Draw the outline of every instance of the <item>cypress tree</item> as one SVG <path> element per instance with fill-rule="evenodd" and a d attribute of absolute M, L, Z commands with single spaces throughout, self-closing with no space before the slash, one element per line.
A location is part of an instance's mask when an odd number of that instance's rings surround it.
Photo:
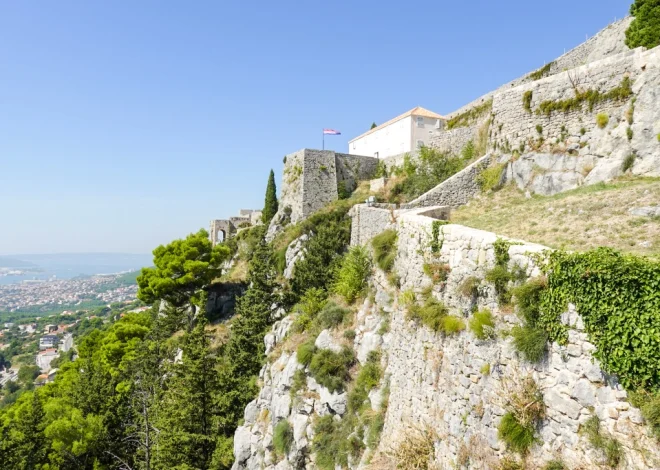
<path fill-rule="evenodd" d="M 276 213 L 278 209 L 278 202 L 276 194 L 276 186 L 275 182 L 274 173 L 272 169 L 271 169 L 268 180 L 265 197 L 265 202 L 264 207 L 262 213 L 262 220 L 264 224 L 268 224 L 273 217 Z"/>

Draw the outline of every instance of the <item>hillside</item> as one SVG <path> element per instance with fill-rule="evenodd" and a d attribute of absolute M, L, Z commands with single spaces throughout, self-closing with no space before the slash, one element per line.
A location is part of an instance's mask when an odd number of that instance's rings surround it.
<path fill-rule="evenodd" d="M 480 196 L 451 213 L 451 222 L 545 245 L 549 247 L 574 251 L 582 251 L 604 246 L 635 254 L 655 256 L 660 255 L 660 218 L 632 215 L 631 209 L 658 205 L 660 201 L 660 178 L 621 178 L 610 183 L 602 183 L 584 187 L 551 196 L 532 195 L 528 197 L 513 185 L 508 185 L 501 190 Z"/>

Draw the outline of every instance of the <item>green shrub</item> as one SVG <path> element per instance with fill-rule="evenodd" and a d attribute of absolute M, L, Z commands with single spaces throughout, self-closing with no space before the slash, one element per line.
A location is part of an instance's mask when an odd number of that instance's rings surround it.
<path fill-rule="evenodd" d="M 360 370 L 356 379 L 356 387 L 364 388 L 367 392 L 377 386 L 382 376 L 382 370 L 380 366 L 380 354 L 369 355 L 367 362 Z"/>
<path fill-rule="evenodd" d="M 551 68 L 555 62 L 553 61 L 546 64 L 545 65 L 534 72 L 530 73 L 528 76 L 528 78 L 535 81 L 540 79 L 544 77 L 549 73 Z"/>
<path fill-rule="evenodd" d="M 540 103 L 535 114 L 542 114 L 548 116 L 555 111 L 562 111 L 566 113 L 573 111 L 581 111 L 583 103 L 587 103 L 589 111 L 593 111 L 594 106 L 599 103 L 607 101 L 620 101 L 628 99 L 632 94 L 632 84 L 629 76 L 625 76 L 619 86 L 614 88 L 607 92 L 603 93 L 598 90 L 590 89 L 582 91 L 576 91 L 575 96 L 567 99 L 555 101 L 551 100 L 547 100 Z"/>
<path fill-rule="evenodd" d="M 447 279 L 450 272 L 450 268 L 448 264 L 442 263 L 424 263 L 423 268 L 424 273 L 431 278 L 434 284 L 442 283 L 446 282 Z"/>
<path fill-rule="evenodd" d="M 321 350 L 316 352 L 313 356 L 309 365 L 309 369 L 313 377 L 320 385 L 324 386 L 333 392 L 342 390 L 346 381 L 350 379 L 349 370 L 355 360 L 355 357 L 352 349 L 345 347 L 338 354 L 330 350 Z"/>
<path fill-rule="evenodd" d="M 474 276 L 470 276 L 463 281 L 458 287 L 458 291 L 462 296 L 470 298 L 474 298 L 478 296 L 479 292 L 479 287 L 481 282 L 480 279 Z"/>
<path fill-rule="evenodd" d="M 503 174 L 506 164 L 502 163 L 503 164 L 495 164 L 481 171 L 476 179 L 482 191 L 486 192 L 489 191 L 494 191 L 500 188 Z"/>
<path fill-rule="evenodd" d="M 587 134 L 586 133 L 586 128 L 582 127 L 580 130 L 580 134 L 583 135 Z"/>
<path fill-rule="evenodd" d="M 564 464 L 561 460 L 553 460 L 548 462 L 547 462 L 545 466 L 544 465 L 543 470 L 566 470 L 566 466 Z"/>
<path fill-rule="evenodd" d="M 515 302 L 518 308 L 518 314 L 525 323 L 532 326 L 536 325 L 540 316 L 540 306 L 542 293 L 547 287 L 547 279 L 543 277 L 539 277 L 531 280 L 519 286 L 512 289 L 513 296 L 515 297 Z"/>
<path fill-rule="evenodd" d="M 505 442 L 508 448 L 513 451 L 522 454 L 526 454 L 531 446 L 536 442 L 534 425 L 529 424 L 525 425 L 519 422 L 512 412 L 507 412 L 501 419 L 498 429 L 498 438 Z"/>
<path fill-rule="evenodd" d="M 344 256 L 337 274 L 334 286 L 334 290 L 348 302 L 350 303 L 354 301 L 356 297 L 363 293 L 367 283 L 367 279 L 371 270 L 371 264 L 368 253 L 365 247 L 361 246 L 355 246 L 350 249 L 348 253 Z"/>
<path fill-rule="evenodd" d="M 286 252 L 288 247 L 286 246 L 274 252 L 275 262 L 275 268 L 279 274 L 283 274 L 286 268 Z"/>
<path fill-rule="evenodd" d="M 316 454 L 316 463 L 318 467 L 324 470 L 335 470 L 335 461 L 338 451 L 338 441 L 337 437 L 339 425 L 333 418 L 333 415 L 329 414 L 317 419 L 314 426 L 314 436 L 312 446 L 313 450 Z"/>
<path fill-rule="evenodd" d="M 480 372 L 484 375 L 489 375 L 490 373 L 491 367 L 490 363 L 486 363 L 481 367 Z"/>
<path fill-rule="evenodd" d="M 625 43 L 629 48 L 644 47 L 650 49 L 660 45 L 660 3 L 656 0 L 635 0 L 630 8 L 630 13 L 634 18 L 629 27 L 625 32 L 626 38 Z"/>
<path fill-rule="evenodd" d="M 593 416 L 584 423 L 581 430 L 587 437 L 591 445 L 596 449 L 602 452 L 609 467 L 617 467 L 622 457 L 622 449 L 620 443 L 615 439 L 609 436 L 603 435 L 600 430 L 600 421 L 597 416 Z"/>
<path fill-rule="evenodd" d="M 602 129 L 606 127 L 609 122 L 609 116 L 605 113 L 598 113 L 596 117 L 596 122 L 598 126 L 598 127 Z"/>
<path fill-rule="evenodd" d="M 298 316 L 296 318 L 292 327 L 294 332 L 301 332 L 307 330 L 320 311 L 323 309 L 327 301 L 327 294 L 325 290 L 317 288 L 310 288 L 303 294 L 298 303 L 294 306 L 293 310 L 298 312 Z"/>
<path fill-rule="evenodd" d="M 273 431 L 273 445 L 275 450 L 278 455 L 286 455 L 289 451 L 291 445 L 293 441 L 293 432 L 291 426 L 287 420 L 283 419 L 276 425 Z"/>
<path fill-rule="evenodd" d="M 393 267 L 397 252 L 397 240 L 398 238 L 396 230 L 389 229 L 384 231 L 372 239 L 371 243 L 373 248 L 375 261 L 380 268 L 387 273 L 391 271 Z"/>
<path fill-rule="evenodd" d="M 626 130 L 627 137 L 630 142 L 633 139 L 634 133 L 631 127 L 628 127 Z"/>
<path fill-rule="evenodd" d="M 475 151 L 475 146 L 473 140 L 469 140 L 466 144 L 462 149 L 461 152 L 461 156 L 464 160 L 469 161 L 473 159 L 475 155 L 476 149 Z"/>
<path fill-rule="evenodd" d="M 348 199 L 351 195 L 351 191 L 348 189 L 345 181 L 340 181 L 337 185 L 338 199 L 343 200 Z"/>
<path fill-rule="evenodd" d="M 298 391 L 303 390 L 306 386 L 306 376 L 303 369 L 298 369 L 294 374 L 290 391 L 291 397 L 294 397 Z"/>
<path fill-rule="evenodd" d="M 335 328 L 343 322 L 347 315 L 351 313 L 350 310 L 345 309 L 331 301 L 330 300 L 324 307 L 318 315 L 316 322 L 320 329 L 324 329 Z"/>
<path fill-rule="evenodd" d="M 492 338 L 496 335 L 494 327 L 495 324 L 493 315 L 489 309 L 482 309 L 481 311 L 475 312 L 469 322 L 469 328 L 475 335 L 479 339 L 483 340 Z"/>
<path fill-rule="evenodd" d="M 490 112 L 492 108 L 492 98 L 482 104 L 471 108 L 455 116 L 447 121 L 447 129 L 451 129 L 468 126 L 481 117 L 484 116 Z"/>
<path fill-rule="evenodd" d="M 442 330 L 443 326 L 443 319 L 448 313 L 447 307 L 432 296 L 430 296 L 423 306 L 415 305 L 411 306 L 408 310 L 408 319 L 420 322 L 437 332 Z"/>
<path fill-rule="evenodd" d="M 497 470 L 526 470 L 525 466 L 521 463 L 516 460 L 512 457 L 506 455 L 499 463 Z"/>
<path fill-rule="evenodd" d="M 298 347 L 296 356 L 299 363 L 306 366 L 310 364 L 314 355 L 316 351 L 316 348 L 314 344 L 314 340 L 310 340 L 302 344 Z"/>
<path fill-rule="evenodd" d="M 524 92 L 522 102 L 523 100 L 523 108 L 527 111 L 531 113 L 531 103 L 533 95 L 533 90 L 529 90 Z"/>
<path fill-rule="evenodd" d="M 399 304 L 400 304 L 405 307 L 408 307 L 414 303 L 416 299 L 416 296 L 413 290 L 409 289 L 400 294 L 399 297 Z"/>
<path fill-rule="evenodd" d="M 510 303 L 511 299 L 511 294 L 508 288 L 508 283 L 512 280 L 512 276 L 507 267 L 505 266 L 498 265 L 486 272 L 485 279 L 494 285 L 498 298 L 499 305 L 505 305 Z"/>
<path fill-rule="evenodd" d="M 356 334 L 355 330 L 351 329 L 347 330 L 346 330 L 343 335 L 344 338 L 350 341 L 352 341 L 355 339 L 356 335 Z"/>
<path fill-rule="evenodd" d="M 382 432 L 384 427 L 385 419 L 385 414 L 383 410 L 382 410 L 370 419 L 367 434 L 367 444 L 369 448 L 374 449 L 378 446 Z"/>
<path fill-rule="evenodd" d="M 628 154 L 624 159 L 622 163 L 621 169 L 623 173 L 625 173 L 633 167 L 636 158 L 636 154 Z"/>
<path fill-rule="evenodd" d="M 465 323 L 463 319 L 457 316 L 447 315 L 442 320 L 442 331 L 447 335 L 452 335 L 460 332 L 465 329 Z"/>
<path fill-rule="evenodd" d="M 536 130 L 538 134 L 542 134 L 543 130 L 543 129 L 542 125 L 538 124 L 540 125 L 536 125 Z"/>
<path fill-rule="evenodd" d="M 520 352 L 527 361 L 536 363 L 542 360 L 546 354 L 548 337 L 546 331 L 538 327 L 526 326 L 515 326 L 511 331 L 511 335 L 513 339 L 513 344 L 517 351 Z"/>

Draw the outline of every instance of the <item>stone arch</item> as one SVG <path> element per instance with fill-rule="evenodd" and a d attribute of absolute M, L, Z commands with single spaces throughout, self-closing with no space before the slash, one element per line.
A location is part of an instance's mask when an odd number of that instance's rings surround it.
<path fill-rule="evenodd" d="M 229 220 L 212 220 L 210 228 L 210 236 L 213 246 L 214 246 L 225 241 L 232 236 L 236 231 L 234 224 Z"/>

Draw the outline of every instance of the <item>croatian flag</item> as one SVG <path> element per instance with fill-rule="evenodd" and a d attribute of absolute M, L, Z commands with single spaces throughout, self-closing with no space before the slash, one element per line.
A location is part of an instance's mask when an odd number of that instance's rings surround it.
<path fill-rule="evenodd" d="M 323 134 L 326 135 L 341 135 L 341 132 L 333 129 L 323 129 Z"/>

